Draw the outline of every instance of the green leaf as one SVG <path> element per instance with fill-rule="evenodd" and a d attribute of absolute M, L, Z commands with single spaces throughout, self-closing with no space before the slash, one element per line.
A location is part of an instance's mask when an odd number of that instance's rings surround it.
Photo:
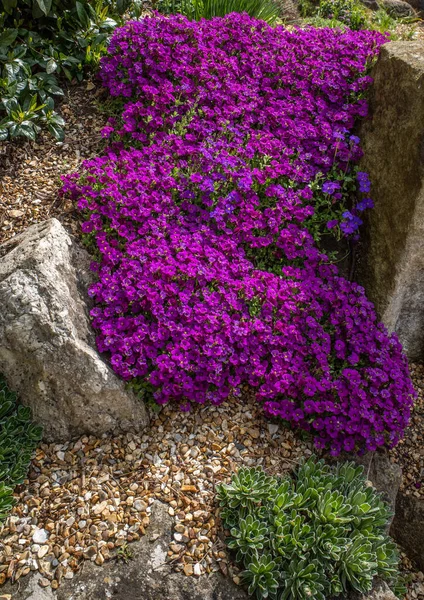
<path fill-rule="evenodd" d="M 11 14 L 12 14 L 12 9 L 16 8 L 17 6 L 17 0 L 2 0 L 2 5 L 6 13 Z"/>
<path fill-rule="evenodd" d="M 63 96 L 64 94 L 63 90 L 56 85 L 47 85 L 45 88 L 48 93 L 55 95 L 59 95 Z"/>
<path fill-rule="evenodd" d="M 6 29 L 1 33 L 0 34 L 0 46 L 10 46 L 15 40 L 18 34 L 18 29 Z"/>
<path fill-rule="evenodd" d="M 48 127 L 49 132 L 52 134 L 55 139 L 59 141 L 63 141 L 64 139 L 64 130 L 61 126 L 56 124 L 57 123 L 50 122 L 47 127 Z"/>
<path fill-rule="evenodd" d="M 46 72 L 49 74 L 51 74 L 57 70 L 58 66 L 58 65 L 54 59 L 52 57 L 47 63 L 46 68 Z"/>
<path fill-rule="evenodd" d="M 80 22 L 83 27 L 87 29 L 89 28 L 91 23 L 88 15 L 85 9 L 83 4 L 77 0 L 75 4 L 78 17 Z"/>
<path fill-rule="evenodd" d="M 46 16 L 49 14 L 52 4 L 52 0 L 34 0 L 34 1 L 37 5 L 40 11 Z"/>

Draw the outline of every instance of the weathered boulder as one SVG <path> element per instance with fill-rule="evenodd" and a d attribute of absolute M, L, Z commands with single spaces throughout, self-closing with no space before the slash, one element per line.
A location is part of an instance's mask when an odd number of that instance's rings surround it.
<path fill-rule="evenodd" d="M 364 466 L 364 471 L 369 481 L 371 481 L 376 490 L 381 493 L 384 499 L 390 506 L 393 514 L 395 513 L 397 496 L 402 479 L 402 470 L 399 464 L 391 462 L 387 453 L 382 451 L 368 453 L 361 457 L 356 457 L 356 462 Z M 389 528 L 393 518 L 388 525 Z"/>
<path fill-rule="evenodd" d="M 415 12 L 410 3 L 406 1 L 402 0 L 382 0 L 381 5 L 390 15 L 399 18 L 409 17 L 414 16 Z"/>
<path fill-rule="evenodd" d="M 424 10 L 424 0 L 408 0 L 408 2 L 418 13 L 422 13 Z"/>
<path fill-rule="evenodd" d="M 424 357 L 424 209 L 424 41 L 392 42 L 383 46 L 373 73 L 374 80 L 370 100 L 370 118 L 362 126 L 361 135 L 364 152 L 361 168 L 369 173 L 372 184 L 371 194 L 376 206 L 368 213 L 364 235 L 364 246 L 363 259 L 357 276 L 375 305 L 382 320 L 391 331 L 396 331 L 409 357 L 415 359 Z"/>
<path fill-rule="evenodd" d="M 14 600 L 99 600 L 114 598 L 121 600 L 247 600 L 247 594 L 230 580 L 218 573 L 199 577 L 189 577 L 172 571 L 171 565 L 166 561 L 173 527 L 173 519 L 169 516 L 167 507 L 158 502 L 153 505 L 149 528 L 146 535 L 138 542 L 131 545 L 132 559 L 125 563 L 112 560 L 99 567 L 92 562 L 86 562 L 83 569 L 71 580 L 65 580 L 57 592 L 40 588 L 37 583 L 40 574 L 20 579 L 19 586 L 8 584 L 0 589 L 0 598 L 2 593 L 10 593 Z"/>
<path fill-rule="evenodd" d="M 423 10 L 424 6 L 424 0 L 361 0 L 362 3 L 368 8 L 372 10 L 378 10 L 383 7 L 388 13 L 395 17 L 405 17 L 412 16 L 416 13 L 414 12 Z"/>
<path fill-rule="evenodd" d="M 95 341 L 88 317 L 89 301 L 85 291 L 93 276 L 89 269 L 90 258 L 86 251 L 80 248 L 55 218 L 44 223 L 33 226 L 0 249 L 1 254 L 7 253 L 0 260 L 0 373 L 4 374 L 11 388 L 18 392 L 22 402 L 32 408 L 35 421 L 43 425 L 46 440 L 63 440 L 84 433 L 100 435 L 108 431 L 142 431 L 149 421 L 144 404 L 124 388 L 124 383 L 117 377 L 95 349 Z"/>
<path fill-rule="evenodd" d="M 418 567 L 424 571 L 424 498 L 418 497 L 400 492 L 397 497 L 396 506 L 396 512 L 390 532 L 392 536 L 406 552 L 409 558 L 415 561 Z"/>
<path fill-rule="evenodd" d="M 369 593 L 362 595 L 353 591 L 346 600 L 395 600 L 397 598 L 386 582 L 377 579 L 374 583 L 373 589 Z M 341 598 L 338 600 L 342 600 Z"/>

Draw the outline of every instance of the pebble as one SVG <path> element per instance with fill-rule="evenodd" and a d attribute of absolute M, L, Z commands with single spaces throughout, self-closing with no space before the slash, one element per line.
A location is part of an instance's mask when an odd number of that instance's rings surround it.
<path fill-rule="evenodd" d="M 37 553 L 38 558 L 40 559 L 44 557 L 49 551 L 50 547 L 48 545 L 44 545 L 40 547 Z"/>
<path fill-rule="evenodd" d="M 44 529 L 36 529 L 32 536 L 32 539 L 35 544 L 43 544 L 47 541 L 49 536 L 48 532 Z"/>
<path fill-rule="evenodd" d="M 157 499 L 168 505 L 168 512 L 175 522 L 167 557 L 175 570 L 194 577 L 219 571 L 239 581 L 238 571 L 231 561 L 221 537 L 216 501 L 216 484 L 228 481 L 235 469 L 244 464 L 262 464 L 269 474 L 285 473 L 304 456 L 314 451 L 311 443 L 300 439 L 291 431 L 282 427 L 272 428 L 252 394 L 246 391 L 242 404 L 232 399 L 218 407 L 199 405 L 186 414 L 169 405 L 152 418 L 151 430 L 139 436 L 129 434 L 113 437 L 82 436 L 79 440 L 56 445 L 42 443 L 36 452 L 28 476 L 28 484 L 19 488 L 16 505 L 0 530 L 0 543 L 10 548 L 0 564 L 0 582 L 15 575 L 24 547 L 29 556 L 25 559 L 30 570 L 49 569 L 41 574 L 55 590 L 63 579 L 71 579 L 86 559 L 100 566 L 115 555 L 117 548 L 146 534 L 155 540 L 155 531 L 149 531 L 149 516 L 152 503 Z M 58 451 L 64 453 L 64 461 L 57 456 Z"/>

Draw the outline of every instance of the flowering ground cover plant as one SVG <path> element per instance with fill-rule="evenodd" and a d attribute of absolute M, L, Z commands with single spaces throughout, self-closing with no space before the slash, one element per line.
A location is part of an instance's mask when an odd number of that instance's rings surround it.
<path fill-rule="evenodd" d="M 408 422 L 413 395 L 406 359 L 397 338 L 384 330 L 362 288 L 342 277 L 323 251 L 325 238 L 357 238 L 362 212 L 371 206 L 369 178 L 354 166 L 361 155 L 358 138 L 351 133 L 356 118 L 368 112 L 363 94 L 371 80 L 365 73 L 385 38 L 376 32 L 273 28 L 246 15 L 234 14 L 193 23 L 181 16 L 144 18 L 116 31 L 100 71 L 104 84 L 119 101 L 119 111 L 104 132 L 111 142 L 104 155 L 85 163 L 83 174 L 68 177 L 63 190 L 73 195 L 86 218 L 82 228 L 96 248 L 98 280 L 89 290 L 97 304 L 92 313 L 99 351 L 109 352 L 112 368 L 140 392 L 151 394 L 160 405 L 174 399 L 186 410 L 193 403 L 220 403 L 246 383 L 254 387 L 266 412 L 312 433 L 318 446 L 337 452 L 370 450 L 397 442 Z M 351 205 L 352 192 L 359 199 Z"/>

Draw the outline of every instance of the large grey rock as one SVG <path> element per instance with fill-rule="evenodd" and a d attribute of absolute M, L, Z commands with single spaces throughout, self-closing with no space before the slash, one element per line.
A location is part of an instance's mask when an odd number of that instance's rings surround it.
<path fill-rule="evenodd" d="M 358 277 L 387 327 L 398 334 L 408 356 L 412 359 L 424 357 L 424 128 L 424 41 L 408 42 L 392 42 L 384 45 L 373 73 L 374 80 L 370 100 L 371 117 L 362 127 L 361 135 L 364 152 L 361 168 L 370 174 L 372 185 L 371 193 L 376 207 L 369 212 L 364 233 L 364 252 Z"/>
<path fill-rule="evenodd" d="M 413 559 L 421 570 L 424 570 L 424 499 L 421 497 L 417 497 L 400 492 L 397 497 L 395 518 L 394 518 L 390 532 L 396 541 L 402 546 L 409 558 Z"/>
<path fill-rule="evenodd" d="M 414 16 L 416 10 L 421 10 L 424 6 L 424 0 L 406 0 L 408 1 L 400 0 L 361 0 L 362 3 L 368 8 L 372 10 L 378 10 L 383 7 L 388 13 L 395 17 L 403 18 L 404 17 Z"/>
<path fill-rule="evenodd" d="M 84 433 L 100 435 L 108 431 L 141 431 L 147 426 L 148 419 L 145 407 L 132 393 L 126 391 L 123 383 L 103 360 L 95 349 L 94 334 L 89 323 L 87 288 L 93 276 L 89 269 L 90 259 L 86 251 L 79 248 L 56 218 L 41 224 L 33 226 L 0 250 L 8 251 L 0 260 L 0 373 L 4 374 L 11 388 L 18 392 L 22 402 L 32 408 L 35 420 L 44 426 L 46 440 L 63 440 Z"/>
<path fill-rule="evenodd" d="M 396 505 L 396 501 L 399 489 L 402 479 L 402 468 L 396 463 L 392 463 L 387 453 L 379 451 L 378 452 L 368 453 L 362 457 L 358 457 L 356 461 L 364 466 L 364 471 L 369 481 L 371 481 L 376 490 L 381 493 L 384 499 L 389 505 L 394 516 Z M 389 528 L 393 519 L 387 524 Z"/>
<path fill-rule="evenodd" d="M 409 17 L 414 16 L 415 12 L 410 3 L 406 1 L 402 0 L 381 0 L 381 6 L 392 16 L 399 18 Z"/>
<path fill-rule="evenodd" d="M 84 568 L 71 580 L 65 580 L 57 592 L 42 590 L 38 585 L 39 575 L 19 579 L 20 586 L 7 584 L 0 590 L 0 598 L 2 593 L 11 593 L 13 600 L 104 600 L 110 598 L 118 600 L 248 600 L 247 594 L 230 580 L 217 573 L 208 576 L 190 577 L 173 572 L 167 560 L 167 556 L 173 526 L 173 522 L 165 505 L 158 502 L 153 507 L 149 529 L 146 536 L 131 546 L 132 559 L 125 563 L 112 560 L 99 567 L 91 562 L 84 562 Z"/>
<path fill-rule="evenodd" d="M 373 587 L 372 591 L 367 594 L 363 595 L 354 592 L 350 594 L 347 600 L 397 600 L 397 598 L 389 587 L 386 582 L 380 580 L 376 580 Z"/>
<path fill-rule="evenodd" d="M 424 0 L 408 0 L 408 3 L 419 13 L 423 13 L 424 9 Z"/>

